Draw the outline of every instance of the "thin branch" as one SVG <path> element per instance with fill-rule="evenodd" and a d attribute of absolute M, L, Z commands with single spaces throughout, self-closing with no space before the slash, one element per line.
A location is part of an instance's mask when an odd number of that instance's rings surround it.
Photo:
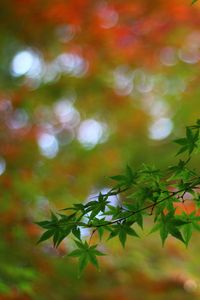
<path fill-rule="evenodd" d="M 105 226 L 114 224 L 122 221 L 127 219 L 132 216 L 145 210 L 154 208 L 153 209 L 159 204 L 175 196 L 180 193 L 185 191 L 185 187 L 184 189 L 181 189 L 175 192 L 171 192 L 171 194 L 157 202 L 146 206 L 135 211 L 130 211 L 130 214 L 124 217 L 111 221 L 107 222 L 107 223 L 95 225 L 89 224 L 85 224 L 84 227 L 90 227 L 97 228 Z M 199 183 L 200 185 L 200 180 L 199 178 L 198 182 L 192 184 L 187 188 L 196 188 Z"/>

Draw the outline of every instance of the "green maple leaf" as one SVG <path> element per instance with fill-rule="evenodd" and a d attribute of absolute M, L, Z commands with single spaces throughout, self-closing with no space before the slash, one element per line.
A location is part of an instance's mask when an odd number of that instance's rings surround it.
<path fill-rule="evenodd" d="M 98 260 L 97 261 L 97 256 L 104 256 L 105 254 L 96 249 L 97 247 L 97 245 L 89 246 L 89 244 L 85 241 L 84 243 L 80 241 L 75 240 L 76 246 L 77 244 L 78 249 L 75 250 L 68 254 L 68 256 L 75 257 L 79 258 L 79 277 L 80 277 L 83 271 L 89 263 L 91 263 L 98 269 L 99 269 Z"/>

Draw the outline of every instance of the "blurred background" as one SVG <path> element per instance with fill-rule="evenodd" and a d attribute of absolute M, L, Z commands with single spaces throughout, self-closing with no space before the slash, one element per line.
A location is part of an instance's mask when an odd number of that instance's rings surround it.
<path fill-rule="evenodd" d="M 99 0 L 0 0 L 0 214 L 0 299 L 5 300 L 101 300 L 118 300 L 169 299 L 173 300 L 200 299 L 200 277 L 199 234 L 195 234 L 188 249 L 172 238 L 167 241 L 166 246 L 162 248 L 158 234 L 147 237 L 148 223 L 141 239 L 129 239 L 125 251 L 115 239 L 108 242 L 102 241 L 101 248 L 109 255 L 102 258 L 100 273 L 90 265 L 81 279 L 77 279 L 77 261 L 66 257 L 73 246 L 71 240 L 66 238 L 56 251 L 50 242 L 35 245 L 41 231 L 33 222 L 48 218 L 50 210 L 56 211 L 77 202 L 85 201 L 98 191 L 108 189 L 112 183 L 107 177 L 121 172 L 127 164 L 136 169 L 143 162 L 150 162 L 164 168 L 176 161 L 175 153 L 177 148 L 171 141 L 183 134 L 185 125 L 193 124 L 200 115 L 200 3 L 191 6 L 190 0 L 133 0 L 113 0 L 109 1 Z M 196 156 L 192 166 L 198 167 L 200 157 Z"/>

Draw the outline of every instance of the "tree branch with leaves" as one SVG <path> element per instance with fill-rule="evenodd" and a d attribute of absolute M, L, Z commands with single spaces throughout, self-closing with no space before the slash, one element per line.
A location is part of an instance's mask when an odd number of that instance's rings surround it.
<path fill-rule="evenodd" d="M 180 146 L 176 156 L 184 155 L 186 159 L 179 159 L 176 165 L 170 166 L 164 171 L 150 165 L 143 164 L 141 168 L 137 170 L 133 170 L 130 166 L 127 166 L 124 174 L 116 175 L 110 177 L 115 183 L 111 189 L 106 193 L 99 193 L 96 199 L 92 200 L 85 204 L 81 203 L 75 204 L 71 207 L 65 208 L 55 214 L 51 212 L 51 219 L 35 223 L 46 230 L 39 239 L 38 243 L 52 238 L 54 246 L 57 247 L 66 237 L 71 236 L 75 238 L 76 249 L 67 256 L 79 257 L 79 276 L 90 261 L 98 269 L 97 256 L 105 255 L 97 249 L 98 245 L 91 245 L 92 236 L 97 231 L 100 241 L 105 237 L 109 239 L 117 237 L 124 248 L 128 236 L 139 238 L 135 228 L 137 224 L 143 230 L 143 220 L 150 217 L 153 218 L 154 225 L 150 232 L 160 231 L 159 232 L 163 246 L 169 234 L 180 241 L 187 246 L 191 238 L 193 230 L 200 230 L 200 218 L 198 211 L 200 204 L 200 195 L 199 191 L 200 181 L 200 177 L 195 170 L 189 168 L 189 163 L 194 153 L 200 151 L 200 120 L 197 120 L 195 125 L 186 127 L 186 132 L 185 137 L 177 139 L 174 142 Z M 181 214 L 177 214 L 177 203 L 184 203 L 186 193 L 190 193 L 196 208 L 192 213 L 186 213 L 183 209 Z M 88 242 L 81 236 L 81 228 L 86 228 L 91 229 L 91 236 Z M 121 195 L 123 195 L 123 199 L 119 205 L 112 205 L 109 197 Z"/>

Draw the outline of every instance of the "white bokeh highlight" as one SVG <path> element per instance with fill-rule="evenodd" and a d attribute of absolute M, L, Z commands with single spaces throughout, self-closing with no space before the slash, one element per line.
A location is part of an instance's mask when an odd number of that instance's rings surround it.
<path fill-rule="evenodd" d="M 75 77 L 80 77 L 84 76 L 88 69 L 88 62 L 81 56 L 77 54 L 73 53 L 62 53 L 56 58 L 55 63 L 60 69 L 61 72 L 64 73 L 68 74 Z"/>
<path fill-rule="evenodd" d="M 97 144 L 105 142 L 107 139 L 107 126 L 103 123 L 97 121 L 93 119 L 89 119 L 82 121 L 78 129 L 77 138 L 78 140 L 84 148 L 89 149 L 91 149 L 97 145 Z"/>
<path fill-rule="evenodd" d="M 80 121 L 80 115 L 78 111 L 74 107 L 72 102 L 68 100 L 59 100 L 54 106 L 54 111 L 56 116 L 59 120 L 62 123 L 66 123 L 71 126 L 73 127 L 77 125 Z"/>
<path fill-rule="evenodd" d="M 168 137 L 170 134 L 173 128 L 173 124 L 171 120 L 168 118 L 161 118 L 159 119 L 154 121 L 150 127 L 149 128 L 149 137 L 154 140 L 162 140 Z"/>
<path fill-rule="evenodd" d="M 116 94 L 120 96 L 125 96 L 129 95 L 132 91 L 134 86 L 133 85 L 133 72 L 131 72 L 127 66 L 121 65 L 114 70 L 113 75 L 113 86 Z"/>
<path fill-rule="evenodd" d="M 41 133 L 38 138 L 38 144 L 41 154 L 46 157 L 50 159 L 54 158 L 57 154 L 59 150 L 59 144 L 57 139 L 54 135 L 47 133 Z"/>
<path fill-rule="evenodd" d="M 18 52 L 16 55 L 15 55 L 11 63 L 11 74 L 15 77 L 19 77 L 25 75 L 28 77 L 33 78 L 33 79 L 36 78 L 40 77 L 43 68 L 42 61 L 40 57 L 37 53 L 30 49 L 29 49 Z"/>

